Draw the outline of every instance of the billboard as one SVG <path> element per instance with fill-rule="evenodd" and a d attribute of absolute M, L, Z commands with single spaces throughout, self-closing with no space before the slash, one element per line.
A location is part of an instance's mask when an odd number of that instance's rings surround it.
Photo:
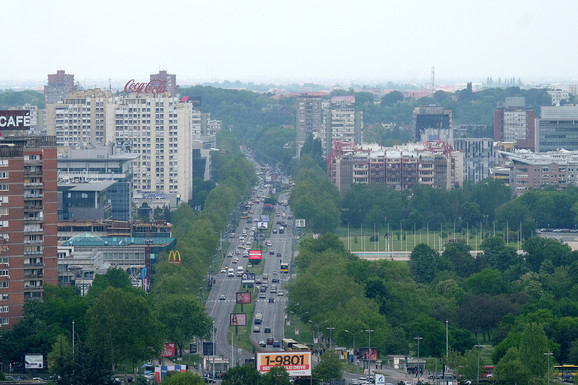
<path fill-rule="evenodd" d="M 360 356 L 362 360 L 366 360 L 375 361 L 377 360 L 377 349 L 372 347 L 371 349 L 370 349 L 366 347 L 361 347 L 363 348 L 359 348 L 359 356 Z"/>
<path fill-rule="evenodd" d="M 260 230 L 266 230 L 268 227 L 268 222 L 260 221 L 257 224 L 257 229 Z"/>
<path fill-rule="evenodd" d="M 43 355 L 41 354 L 25 354 L 25 369 L 43 369 Z"/>
<path fill-rule="evenodd" d="M 295 219 L 295 227 L 302 228 L 304 228 L 306 226 L 306 222 L 305 219 Z"/>
<path fill-rule="evenodd" d="M 249 292 L 237 292 L 236 295 L 236 303 L 239 304 L 250 304 L 251 302 L 251 293 Z"/>
<path fill-rule="evenodd" d="M 260 352 L 256 353 L 256 369 L 261 373 L 268 373 L 272 367 L 282 366 L 286 369 L 290 376 L 294 377 L 311 376 L 311 371 L 312 367 L 311 362 L 311 351 L 301 351 L 297 352 Z"/>
<path fill-rule="evenodd" d="M 247 325 L 246 320 L 246 314 L 244 313 L 231 313 L 230 316 L 230 326 L 245 326 Z"/>
<path fill-rule="evenodd" d="M 249 260 L 259 260 L 259 262 L 262 258 L 262 251 L 260 250 L 249 250 Z"/>
<path fill-rule="evenodd" d="M 265 222 L 269 222 L 270 218 L 270 216 L 268 215 L 263 215 L 259 216 L 261 217 L 260 221 Z"/>
<path fill-rule="evenodd" d="M 241 283 L 244 284 L 255 284 L 255 273 L 251 273 L 245 272 L 247 273 L 243 273 L 241 277 Z"/>
<path fill-rule="evenodd" d="M 31 122 L 30 111 L 26 110 L 0 110 L 0 129 L 7 130 L 30 130 L 31 126 Z"/>
<path fill-rule="evenodd" d="M 164 349 L 164 350 L 162 353 L 162 357 L 174 357 L 176 352 L 175 343 L 166 343 Z"/>

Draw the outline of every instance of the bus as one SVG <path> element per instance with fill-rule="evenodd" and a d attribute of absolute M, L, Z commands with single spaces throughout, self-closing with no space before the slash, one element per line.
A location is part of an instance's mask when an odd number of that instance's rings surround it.
<path fill-rule="evenodd" d="M 566 365 L 557 365 L 553 366 L 553 376 L 559 377 L 563 381 L 570 382 L 574 380 L 578 374 L 578 365 L 564 364 Z"/>
<path fill-rule="evenodd" d="M 293 349 L 293 345 L 298 343 L 294 340 L 289 338 L 286 338 L 282 339 L 282 348 L 285 350 L 291 350 Z"/>
<path fill-rule="evenodd" d="M 293 344 L 292 352 L 293 351 L 310 351 L 311 349 L 310 350 L 309 346 L 302 344 Z"/>
<path fill-rule="evenodd" d="M 495 366 L 483 366 L 482 371 L 482 378 L 488 378 L 488 379 L 493 377 L 494 367 Z"/>
<path fill-rule="evenodd" d="M 281 262 L 280 267 L 280 272 L 283 273 L 288 274 L 289 272 L 289 263 L 285 262 Z"/>

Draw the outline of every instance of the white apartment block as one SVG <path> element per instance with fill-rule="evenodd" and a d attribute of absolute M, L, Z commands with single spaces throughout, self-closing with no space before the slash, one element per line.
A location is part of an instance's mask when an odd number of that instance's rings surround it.
<path fill-rule="evenodd" d="M 193 121 L 200 123 L 200 113 L 194 111 L 192 103 L 183 103 L 176 97 L 172 97 L 167 94 L 156 94 L 132 93 L 127 96 L 113 96 L 109 91 L 89 90 L 90 91 L 72 93 L 63 103 L 47 105 L 47 134 L 57 136 L 57 145 L 62 146 L 115 143 L 127 151 L 140 155 L 133 165 L 134 175 L 133 183 L 136 192 L 159 192 L 179 195 L 182 202 L 192 199 L 192 159 Z"/>

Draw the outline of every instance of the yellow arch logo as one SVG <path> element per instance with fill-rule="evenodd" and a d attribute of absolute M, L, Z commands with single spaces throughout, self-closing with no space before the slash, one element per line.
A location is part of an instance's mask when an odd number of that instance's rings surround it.
<path fill-rule="evenodd" d="M 177 250 L 173 250 L 169 252 L 168 262 L 171 263 L 181 264 L 181 255 L 179 251 Z"/>

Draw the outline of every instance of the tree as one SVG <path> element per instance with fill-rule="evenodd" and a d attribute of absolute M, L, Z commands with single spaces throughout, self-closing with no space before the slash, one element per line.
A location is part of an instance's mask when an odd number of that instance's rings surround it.
<path fill-rule="evenodd" d="M 88 335 L 88 342 L 91 349 L 96 352 L 101 352 L 106 361 L 111 364 L 114 370 L 116 363 L 132 364 L 155 357 L 160 353 L 164 339 L 161 325 L 153 315 L 151 306 L 144 297 L 132 292 L 110 287 L 95 299 L 94 303 L 87 313 Z M 127 376 L 127 365 L 125 365 L 125 381 Z"/>
<path fill-rule="evenodd" d="M 291 385 L 290 377 L 288 373 L 285 368 L 281 366 L 273 367 L 268 372 L 262 376 L 262 380 L 261 384 L 266 385 Z"/>
<path fill-rule="evenodd" d="M 180 356 L 182 356 L 182 349 L 184 344 L 192 340 L 194 336 L 205 337 L 209 335 L 211 322 L 197 298 L 192 295 L 181 294 L 165 296 L 159 298 L 155 307 L 155 312 L 160 322 L 166 326 L 166 332 L 167 340 L 177 344 Z"/>
<path fill-rule="evenodd" d="M 334 379 L 341 379 L 343 369 L 342 364 L 339 358 L 335 352 L 330 350 L 326 350 L 320 357 L 320 361 L 313 369 L 313 377 L 323 382 L 328 382 Z"/>
<path fill-rule="evenodd" d="M 222 385 L 258 385 L 260 377 L 260 373 L 256 369 L 254 364 L 249 363 L 243 365 L 237 366 L 230 369 L 223 375 L 222 381 Z"/>
<path fill-rule="evenodd" d="M 520 359 L 528 368 L 532 376 L 537 378 L 536 383 L 540 383 L 539 381 L 544 379 L 546 375 L 546 358 L 543 353 L 551 351 L 548 340 L 542 325 L 535 323 L 529 323 L 524 329 L 520 343 L 519 352 Z"/>
<path fill-rule="evenodd" d="M 437 252 L 427 245 L 425 244 L 418 244 L 411 253 L 409 265 L 416 282 L 421 283 L 430 283 L 434 278 L 436 273 L 435 268 L 435 263 L 438 256 Z"/>
<path fill-rule="evenodd" d="M 512 348 L 508 349 L 506 353 L 495 366 L 494 373 L 495 379 L 501 383 L 508 384 L 527 385 L 531 376 L 530 370 L 526 363 L 520 358 L 519 350 L 513 346 Z"/>
<path fill-rule="evenodd" d="M 203 379 L 198 375 L 194 373 L 190 372 L 176 372 L 170 374 L 162 380 L 162 385 L 204 385 Z"/>

